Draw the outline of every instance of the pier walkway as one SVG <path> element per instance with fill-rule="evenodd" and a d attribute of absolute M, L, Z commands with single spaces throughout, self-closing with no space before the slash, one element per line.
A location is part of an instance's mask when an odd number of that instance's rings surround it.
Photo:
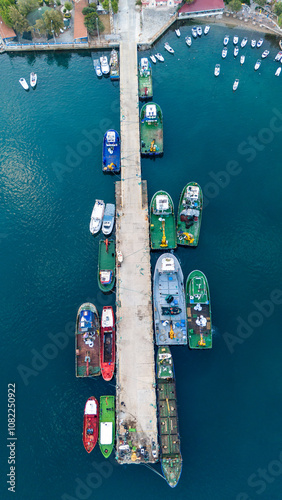
<path fill-rule="evenodd" d="M 121 463 L 155 462 L 158 457 L 157 415 L 155 385 L 154 345 L 152 315 L 149 231 L 147 192 L 146 182 L 141 180 L 138 85 L 137 70 L 137 49 L 133 19 L 128 16 L 128 30 L 124 30 L 125 38 L 120 45 L 120 83 L 121 125 L 121 181 L 116 183 L 116 199 L 117 211 L 116 240 L 117 250 L 121 250 L 124 259 L 121 267 L 117 267 L 117 308 L 116 312 L 117 328 L 116 342 L 117 352 L 116 375 L 117 379 L 116 398 L 117 424 L 117 460 Z"/>

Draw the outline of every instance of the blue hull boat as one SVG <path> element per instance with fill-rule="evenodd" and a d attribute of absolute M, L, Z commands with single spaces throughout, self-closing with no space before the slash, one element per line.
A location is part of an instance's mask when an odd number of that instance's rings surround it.
<path fill-rule="evenodd" d="M 120 173 L 120 138 L 118 133 L 114 129 L 110 129 L 105 133 L 103 141 L 103 172 Z"/>

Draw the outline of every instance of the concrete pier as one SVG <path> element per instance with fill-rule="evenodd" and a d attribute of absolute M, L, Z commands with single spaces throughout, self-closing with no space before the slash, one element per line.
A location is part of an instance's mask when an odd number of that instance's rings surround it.
<path fill-rule="evenodd" d="M 121 463 L 155 462 L 158 458 L 157 419 L 155 383 L 154 346 L 152 312 L 148 207 L 146 182 L 141 180 L 139 125 L 139 112 L 137 62 L 137 47 L 135 41 L 126 40 L 120 43 L 120 93 L 121 115 L 121 181 L 116 184 L 116 195 L 117 213 L 116 236 L 117 250 L 121 251 L 124 259 L 121 267 L 117 267 L 117 310 L 116 314 L 117 328 L 116 342 L 117 350 L 117 365 L 116 369 L 117 385 L 116 395 L 117 427 L 117 460 Z"/>

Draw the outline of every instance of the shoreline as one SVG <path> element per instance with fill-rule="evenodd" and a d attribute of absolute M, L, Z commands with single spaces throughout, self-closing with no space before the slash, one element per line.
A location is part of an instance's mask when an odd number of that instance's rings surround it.
<path fill-rule="evenodd" d="M 282 33 L 280 34 L 276 32 L 272 29 L 265 26 L 261 26 L 262 23 L 257 22 L 256 21 L 254 25 L 250 19 L 246 23 L 243 19 L 241 20 L 231 15 L 227 17 L 224 13 L 221 19 L 217 19 L 216 17 L 212 18 L 208 16 L 201 18 L 205 23 L 211 24 L 215 24 L 223 26 L 231 27 L 235 27 L 249 31 L 255 31 L 253 32 L 263 33 L 267 35 L 271 35 L 279 37 L 280 35 L 282 40 Z M 194 20 L 199 18 L 193 18 Z"/>

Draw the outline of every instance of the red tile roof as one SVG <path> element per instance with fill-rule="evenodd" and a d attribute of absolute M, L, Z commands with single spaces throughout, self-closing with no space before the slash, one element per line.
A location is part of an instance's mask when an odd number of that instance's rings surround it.
<path fill-rule="evenodd" d="M 203 11 L 222 9 L 224 9 L 224 4 L 223 0 L 197 0 L 191 4 L 186 4 L 179 9 L 179 13 L 189 13 Z"/>
<path fill-rule="evenodd" d="M 2 39 L 12 38 L 16 37 L 16 34 L 13 29 L 9 27 L 5 24 L 0 15 L 0 35 Z"/>
<path fill-rule="evenodd" d="M 87 0 L 79 0 L 75 2 L 75 6 L 74 25 L 74 40 L 82 38 L 87 38 L 87 29 L 84 24 L 84 15 L 82 14 L 82 10 L 89 5 Z"/>

